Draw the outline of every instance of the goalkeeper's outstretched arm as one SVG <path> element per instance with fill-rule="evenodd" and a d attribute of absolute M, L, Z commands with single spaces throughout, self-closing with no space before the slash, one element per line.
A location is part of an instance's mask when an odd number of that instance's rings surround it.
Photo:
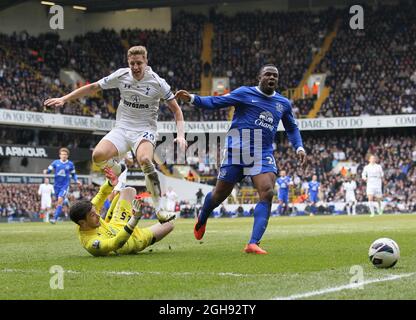
<path fill-rule="evenodd" d="M 86 250 L 90 253 L 95 256 L 104 256 L 116 251 L 122 248 L 129 239 L 140 218 L 134 215 L 133 215 L 123 229 L 120 230 L 115 237 L 111 238 L 100 238 L 97 233 L 97 237 L 92 237 L 84 246 Z"/>

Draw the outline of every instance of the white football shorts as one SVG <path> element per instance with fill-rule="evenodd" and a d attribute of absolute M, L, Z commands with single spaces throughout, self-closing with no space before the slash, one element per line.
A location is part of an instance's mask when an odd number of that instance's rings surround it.
<path fill-rule="evenodd" d="M 156 147 L 156 142 L 157 134 L 154 130 L 150 129 L 147 130 L 137 131 L 128 130 L 120 128 L 114 128 L 105 136 L 102 138 L 111 142 L 112 142 L 118 151 L 119 157 L 124 156 L 129 150 L 133 150 L 134 154 L 136 154 L 137 149 L 140 144 L 144 139 L 150 142 Z"/>
<path fill-rule="evenodd" d="M 47 197 L 42 197 L 41 202 L 41 210 L 50 209 L 52 206 L 52 201 L 51 197 L 45 198 Z"/>
<path fill-rule="evenodd" d="M 356 199 L 354 194 L 351 195 L 347 194 L 346 193 L 346 198 L 345 198 L 346 200 L 344 201 L 349 202 L 356 202 Z"/>
<path fill-rule="evenodd" d="M 366 191 L 367 195 L 371 195 L 379 197 L 382 197 L 383 193 L 382 194 L 382 189 L 380 185 L 367 185 Z"/>

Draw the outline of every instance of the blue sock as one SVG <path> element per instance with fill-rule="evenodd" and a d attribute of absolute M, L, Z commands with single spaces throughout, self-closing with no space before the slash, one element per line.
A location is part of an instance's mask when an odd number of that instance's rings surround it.
<path fill-rule="evenodd" d="M 54 215 L 54 219 L 57 220 L 59 217 L 61 213 L 62 209 L 62 205 L 60 205 L 58 206 L 57 207 Z"/>
<path fill-rule="evenodd" d="M 209 216 L 212 212 L 218 205 L 213 204 L 212 201 L 212 192 L 209 192 L 205 198 L 203 206 L 200 213 L 198 217 L 198 221 L 199 225 L 202 225 L 206 223 Z"/>
<path fill-rule="evenodd" d="M 283 207 L 283 205 L 279 204 L 278 209 L 278 211 L 279 215 L 282 215 Z"/>
<path fill-rule="evenodd" d="M 260 201 L 256 206 L 254 212 L 254 221 L 252 234 L 251 238 L 249 242 L 250 244 L 255 243 L 259 243 L 267 227 L 268 221 L 270 214 L 271 207 L 271 203 L 266 201 Z"/>

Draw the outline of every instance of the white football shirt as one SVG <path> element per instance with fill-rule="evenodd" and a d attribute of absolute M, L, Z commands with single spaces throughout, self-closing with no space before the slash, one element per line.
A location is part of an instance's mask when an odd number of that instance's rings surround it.
<path fill-rule="evenodd" d="M 382 179 L 384 175 L 382 167 L 378 164 L 369 164 L 364 167 L 362 174 L 362 179 L 367 178 L 367 185 L 376 186 L 381 186 L 382 184 Z"/>
<path fill-rule="evenodd" d="M 54 194 L 54 189 L 52 184 L 47 184 L 41 183 L 38 190 L 38 194 L 42 196 L 40 197 L 43 199 L 51 199 L 52 194 Z"/>
<path fill-rule="evenodd" d="M 173 191 L 167 191 L 166 194 L 166 209 L 169 211 L 175 211 L 175 207 L 176 201 L 178 197 L 176 193 L 172 190 Z"/>
<path fill-rule="evenodd" d="M 164 79 L 160 77 L 147 65 L 143 79 L 139 81 L 134 78 L 130 68 L 122 68 L 107 76 L 98 81 L 98 83 L 102 89 L 108 89 L 119 88 L 121 98 L 116 115 L 116 128 L 121 128 L 136 131 L 141 131 L 144 129 L 150 129 L 157 132 L 157 122 L 159 103 L 161 99 L 170 100 L 174 98 L 173 94 L 170 87 Z"/>
<path fill-rule="evenodd" d="M 356 183 L 355 181 L 351 181 L 349 182 L 345 182 L 343 183 L 343 187 L 346 193 L 346 197 L 354 197 L 355 195 L 355 190 L 357 187 Z"/>

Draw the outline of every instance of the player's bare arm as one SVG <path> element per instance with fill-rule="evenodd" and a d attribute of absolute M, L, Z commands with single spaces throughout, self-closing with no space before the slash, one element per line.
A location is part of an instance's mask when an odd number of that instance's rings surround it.
<path fill-rule="evenodd" d="M 177 137 L 174 141 L 178 143 L 181 149 L 181 150 L 185 151 L 187 147 L 187 141 L 185 140 L 185 136 L 184 119 L 182 111 L 179 106 L 176 100 L 177 99 L 172 99 L 168 101 L 167 100 L 167 105 L 170 110 L 174 115 L 176 123 L 177 129 Z"/>
<path fill-rule="evenodd" d="M 100 92 L 101 88 L 98 83 L 99 82 L 94 82 L 94 83 L 81 87 L 62 97 L 58 98 L 53 98 L 47 99 L 44 103 L 45 106 L 50 107 L 55 106 L 53 107 L 58 107 L 62 106 L 67 102 L 78 99 L 85 96 L 90 96 L 96 94 L 99 90 Z"/>
<path fill-rule="evenodd" d="M 299 166 L 303 169 L 305 169 L 307 163 L 307 159 L 306 152 L 302 150 L 299 150 L 297 153 L 298 160 Z"/>

